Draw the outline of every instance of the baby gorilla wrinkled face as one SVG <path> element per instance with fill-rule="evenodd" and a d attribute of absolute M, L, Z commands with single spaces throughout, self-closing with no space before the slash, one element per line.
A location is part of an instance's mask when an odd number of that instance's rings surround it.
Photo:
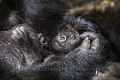
<path fill-rule="evenodd" d="M 60 32 L 59 33 L 52 41 L 51 44 L 53 48 L 54 49 L 58 51 L 67 52 L 75 48 L 75 46 L 77 46 L 80 41 L 79 35 L 80 36 L 77 30 L 72 28 L 70 25 L 66 25 L 68 26 L 64 26 L 66 27 Z"/>

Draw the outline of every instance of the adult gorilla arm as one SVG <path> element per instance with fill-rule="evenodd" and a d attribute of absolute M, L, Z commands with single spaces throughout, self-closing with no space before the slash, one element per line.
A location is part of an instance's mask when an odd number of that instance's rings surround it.
<path fill-rule="evenodd" d="M 112 48 L 115 48 L 116 56 L 117 54 L 118 60 L 116 61 L 120 61 L 120 57 L 119 59 L 120 55 L 119 53 L 120 51 L 120 37 L 119 39 L 120 35 L 120 30 L 119 26 L 113 26 L 115 27 L 111 26 L 108 26 L 110 27 L 105 27 L 105 30 L 109 40 L 112 46 Z"/>
<path fill-rule="evenodd" d="M 42 53 L 46 53 L 46 50 L 43 49 L 39 43 L 39 41 L 37 37 L 35 32 L 29 27 L 26 25 L 18 25 L 17 28 L 13 28 L 13 30 L 6 31 L 0 32 L 0 52 L 1 50 L 0 55 L 0 79 L 4 80 L 9 79 L 9 80 L 11 79 L 15 80 L 21 78 L 19 79 L 23 79 L 27 77 L 29 78 L 27 79 L 33 78 L 33 77 L 37 79 L 36 76 L 30 76 L 29 71 L 30 73 L 29 69 L 31 67 L 34 65 L 38 64 L 42 64 Z M 28 70 L 25 74 L 27 75 L 24 77 L 19 76 L 21 72 L 22 73 L 26 70 Z M 32 74 L 34 73 L 31 73 L 31 75 Z M 13 77 L 14 76 L 16 77 Z"/>

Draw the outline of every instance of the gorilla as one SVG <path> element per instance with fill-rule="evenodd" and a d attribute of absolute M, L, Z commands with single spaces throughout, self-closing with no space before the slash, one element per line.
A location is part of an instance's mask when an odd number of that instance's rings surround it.
<path fill-rule="evenodd" d="M 0 3 L 1 18 L 0 19 L 1 20 L 0 24 L 1 28 L 0 37 L 0 71 L 0 79 L 3 80 L 87 80 L 92 79 L 93 76 L 97 75 L 98 72 L 102 72 L 105 71 L 108 65 L 109 59 L 114 59 L 110 56 L 109 55 L 113 54 L 114 56 L 114 48 L 110 49 L 111 47 L 108 42 L 109 42 L 106 38 L 104 31 L 102 31 L 99 25 L 78 15 L 70 16 L 64 21 L 62 21 L 62 16 L 64 15 L 65 9 L 66 8 L 63 8 L 62 4 L 57 1 L 59 0 L 8 0 L 1 0 Z M 43 58 L 44 54 L 51 52 L 52 51 L 48 51 L 40 44 L 44 44 L 41 36 L 41 32 L 47 36 L 48 37 L 49 37 L 54 34 L 57 29 L 59 31 L 57 36 L 52 38 L 51 44 L 53 49 L 52 53 L 56 55 L 52 56 L 50 55 L 49 54 L 47 58 Z M 59 52 L 63 54 L 62 57 L 58 54 Z M 58 25 L 59 23 L 63 23 L 59 26 Z M 114 60 L 115 59 L 119 59 L 115 57 Z M 104 79 L 100 78 L 103 80 L 106 78 L 106 76 Z M 51 29 L 48 28 L 50 27 Z"/>
<path fill-rule="evenodd" d="M 46 53 L 46 49 L 44 53 L 44 48 L 39 44 L 41 44 L 37 35 L 34 30 L 33 30 L 25 24 L 17 26 L 11 30 L 3 32 L 5 34 L 1 35 L 1 38 L 7 36 L 5 35 L 9 35 L 9 39 L 4 40 L 9 41 L 2 45 L 3 47 L 5 46 L 6 47 L 5 44 L 8 46 L 8 42 L 9 42 L 10 46 L 6 48 L 2 51 L 5 57 L 1 60 L 5 63 L 1 63 L 1 70 L 4 70 L 4 73 L 1 73 L 1 79 L 3 80 L 7 80 L 9 79 L 14 80 L 18 79 L 19 80 L 25 80 L 23 79 L 30 80 L 78 80 L 87 80 L 91 79 L 95 74 L 96 76 L 96 71 L 98 71 L 102 72 L 106 67 L 106 62 L 108 61 L 107 56 L 110 54 L 106 51 L 107 49 L 108 42 L 107 41 L 101 34 L 88 30 L 88 27 L 84 27 L 87 29 L 78 28 L 79 26 L 74 26 L 78 20 L 81 25 L 80 19 L 83 17 L 77 15 L 77 18 L 75 14 L 74 17 L 74 23 L 69 24 L 69 23 L 64 26 L 64 28 L 60 29 L 59 34 L 55 37 L 53 38 L 51 43 L 54 50 L 64 54 L 62 56 L 58 55 L 53 51 L 53 54 L 57 55 L 51 56 L 51 55 L 46 58 L 42 58 L 42 54 Z M 13 49 L 10 49 L 12 51 L 9 51 L 9 48 L 10 47 Z M 10 53 L 7 57 L 6 53 Z M 89 24 L 91 23 L 92 25 L 91 21 Z M 11 46 L 14 45 L 14 47 Z M 78 31 L 77 28 L 79 29 Z M 7 77 L 2 77 L 5 76 Z"/>
<path fill-rule="evenodd" d="M 109 50 L 110 48 L 108 40 L 106 39 L 102 29 L 101 26 L 100 26 L 94 22 L 90 20 L 85 18 L 78 14 L 74 14 L 76 15 L 71 15 L 67 17 L 62 25 L 60 25 L 60 31 L 58 31 L 58 35 L 52 39 L 51 44 L 54 51 L 53 62 L 55 59 L 56 61 L 56 56 L 60 56 L 62 53 L 62 58 L 64 59 L 59 62 L 63 64 L 59 64 L 60 70 L 61 71 L 55 74 L 59 74 L 58 73 L 60 74 L 56 76 L 60 78 L 55 78 L 55 80 L 59 79 L 62 80 L 91 80 L 93 76 L 95 76 L 98 71 L 103 72 L 105 69 L 106 71 L 107 64 L 109 61 L 109 55 L 110 57 Z M 58 60 L 60 60 L 59 58 Z"/>
<path fill-rule="evenodd" d="M 55 29 L 57 29 L 56 25 L 60 23 L 61 23 L 63 16 L 66 11 L 66 9 L 64 5 L 58 0 L 0 0 L 0 43 L 0 58 L 1 56 L 0 63 L 0 79 L 3 80 L 12 80 L 29 79 L 29 80 L 39 79 L 38 75 L 42 72 L 41 70 L 43 65 L 44 67 L 44 63 L 42 66 L 41 62 L 43 62 L 43 58 L 47 52 L 47 50 L 43 48 L 43 43 L 41 46 L 39 43 L 39 39 L 37 38 L 35 33 L 39 33 L 41 32 L 48 36 L 47 37 L 51 36 L 54 32 Z M 32 69 L 35 68 L 30 65 L 34 65 L 38 63 L 40 64 L 35 66 L 36 69 Z M 33 73 L 31 76 L 31 72 L 35 72 L 35 76 Z M 22 36 L 23 33 L 25 38 L 21 38 Z M 25 26 L 23 27 L 17 28 L 15 28 L 20 26 Z M 37 74 L 37 69 L 40 72 L 38 73 Z M 44 72 L 41 74 L 39 75 L 43 76 L 42 75 Z M 26 34 L 26 30 L 28 30 L 27 32 Z M 47 64 L 45 65 L 46 67 L 47 65 Z M 23 28 L 26 27 L 25 29 Z"/>
<path fill-rule="evenodd" d="M 61 72 L 57 76 L 57 77 L 60 76 L 60 78 L 57 78 L 58 79 L 63 80 L 67 79 L 68 80 L 118 80 L 120 79 L 119 76 L 120 76 L 118 71 L 120 71 L 120 67 L 119 58 L 120 57 L 119 54 L 115 48 L 114 47 L 116 46 L 113 46 L 114 42 L 111 46 L 112 41 L 109 40 L 112 38 L 108 38 L 107 34 L 104 31 L 101 26 L 94 22 L 78 14 L 74 14 L 76 15 L 68 16 L 67 17 L 62 25 L 60 25 L 60 31 L 58 31 L 58 35 L 52 39 L 54 40 L 50 41 L 54 51 L 54 54 L 50 60 L 54 61 L 55 60 L 61 60 L 61 58 L 63 58 L 62 70 L 61 68 L 61 64 L 59 64 Z M 80 48 L 79 52 L 84 53 L 83 50 L 87 50 L 86 51 L 85 53 L 93 53 L 91 54 L 89 54 L 89 56 L 88 58 L 86 54 L 85 56 L 85 60 L 87 61 L 84 61 L 84 56 L 80 55 L 82 56 L 80 57 L 75 54 L 77 53 L 76 50 L 76 49 Z M 71 57 L 68 61 L 67 59 L 71 56 L 69 56 L 70 53 L 75 55 L 77 57 L 73 57 L 72 55 L 74 61 L 71 60 Z M 96 55 L 92 56 L 92 54 L 95 53 L 90 50 L 95 50 Z M 114 34 L 116 33 L 111 30 L 113 32 L 108 34 Z M 83 65 L 87 62 L 86 66 Z M 96 51 L 96 49 L 99 45 L 99 47 Z M 76 62 L 80 60 L 80 62 L 76 63 Z M 78 65 L 77 64 L 81 63 L 82 64 Z M 79 58 L 79 60 L 75 59 L 78 58 Z M 93 57 L 97 57 L 96 59 Z M 47 61 L 49 59 L 48 57 Z M 66 62 L 66 63 L 64 62 L 65 60 Z M 55 77 L 55 80 L 57 79 Z M 61 62 L 62 64 L 62 61 L 60 61 Z M 93 65 L 91 64 L 94 63 Z M 99 34 L 99 38 L 98 36 Z M 92 41 L 93 39 L 93 43 Z M 82 40 L 82 44 L 81 42 Z M 116 45 L 118 45 L 117 43 Z M 98 59 L 98 63 L 97 61 Z M 74 64 L 75 62 L 76 64 Z M 64 67 L 63 65 L 64 63 Z M 68 66 L 69 64 L 69 68 Z M 58 74 L 57 72 L 56 74 Z M 102 51 L 104 52 L 101 52 Z M 61 56 L 62 54 L 62 57 Z M 80 76 L 77 76 L 78 75 Z"/>

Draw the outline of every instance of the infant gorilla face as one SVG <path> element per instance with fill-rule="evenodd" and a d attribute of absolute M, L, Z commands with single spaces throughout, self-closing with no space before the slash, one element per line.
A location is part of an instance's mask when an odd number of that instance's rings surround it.
<path fill-rule="evenodd" d="M 74 49 L 75 45 L 76 47 L 77 45 L 80 41 L 80 37 L 79 39 L 80 36 L 77 30 L 73 28 L 71 27 L 73 26 L 68 25 L 66 26 L 65 27 L 60 33 L 59 31 L 59 34 L 52 40 L 51 44 L 53 48 L 54 49 L 58 51 L 62 51 L 67 52 L 73 49 Z"/>

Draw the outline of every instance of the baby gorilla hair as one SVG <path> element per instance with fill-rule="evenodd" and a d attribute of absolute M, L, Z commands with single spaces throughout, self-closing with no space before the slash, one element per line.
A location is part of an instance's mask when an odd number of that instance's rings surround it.
<path fill-rule="evenodd" d="M 61 31 L 64 27 L 64 25 L 65 27 L 67 23 L 68 24 L 72 26 L 74 28 L 80 32 L 78 33 L 82 33 L 86 31 L 90 31 L 101 34 L 102 35 L 106 37 L 106 36 L 105 32 L 101 26 L 94 21 L 80 14 L 78 14 L 74 13 L 74 14 L 69 15 L 65 17 L 63 23 L 59 26 L 58 33 L 60 29 Z"/>

